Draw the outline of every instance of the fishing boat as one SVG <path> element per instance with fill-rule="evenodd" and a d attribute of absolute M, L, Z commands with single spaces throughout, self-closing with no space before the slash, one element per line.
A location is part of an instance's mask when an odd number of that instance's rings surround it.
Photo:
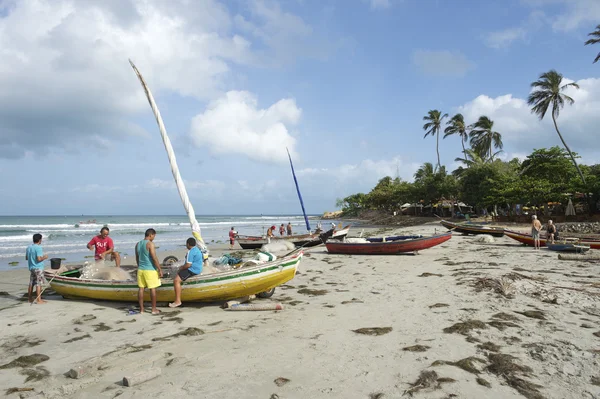
<path fill-rule="evenodd" d="M 350 242 L 349 239 L 344 240 L 326 240 L 325 245 L 328 252 L 334 254 L 373 255 L 388 255 L 411 252 L 416 252 L 439 245 L 449 240 L 452 236 L 451 232 L 430 236 L 413 235 L 407 236 L 396 236 L 373 238 L 365 238 L 363 242 Z"/>
<path fill-rule="evenodd" d="M 228 271 L 196 276 L 182 282 L 182 301 L 186 302 L 199 301 L 221 301 L 256 294 L 273 292 L 274 288 L 294 278 L 304 253 L 300 250 L 289 256 L 278 259 L 272 262 L 238 268 Z M 124 266 L 122 268 L 132 273 L 130 280 L 111 280 L 89 279 L 80 278 L 82 266 L 76 266 L 69 269 L 49 270 L 45 272 L 47 279 L 51 280 L 50 285 L 56 293 L 66 298 L 86 298 L 90 299 L 132 302 L 137 302 L 138 288 L 135 278 L 135 268 Z M 172 278 L 161 278 L 161 286 L 156 289 L 158 302 L 171 302 L 175 299 Z M 149 292 L 145 292 L 145 300 L 150 300 Z"/>
<path fill-rule="evenodd" d="M 505 230 L 505 235 L 517 241 L 529 246 L 534 246 L 534 240 L 531 234 L 528 234 L 509 230 Z M 600 249 L 600 240 L 585 238 L 578 241 L 579 245 L 587 246 L 593 249 Z M 540 235 L 540 246 L 547 246 L 546 237 Z"/>
<path fill-rule="evenodd" d="M 504 234 L 504 229 L 499 227 L 493 227 L 482 225 L 467 223 L 463 223 L 459 224 L 444 220 L 441 220 L 440 223 L 449 230 L 468 235 L 488 234 L 494 237 L 502 237 Z"/>
<path fill-rule="evenodd" d="M 565 252 L 584 253 L 590 250 L 590 248 L 588 245 L 584 245 L 579 242 L 579 240 L 575 240 L 575 242 L 570 242 L 568 241 L 556 242 L 553 244 L 547 243 L 546 245 L 549 250 L 561 252 Z"/>
<path fill-rule="evenodd" d="M 348 233 L 350 226 L 347 226 L 340 230 L 336 230 L 332 229 L 323 233 L 317 233 L 317 232 L 308 234 L 284 236 L 275 237 L 271 238 L 271 242 L 284 241 L 288 241 L 298 247 L 311 247 L 319 245 L 323 243 L 322 235 L 325 235 L 325 239 L 329 238 L 344 239 Z M 268 243 L 266 236 L 256 236 L 238 235 L 237 240 L 242 249 L 258 249 Z"/>
<path fill-rule="evenodd" d="M 301 250 L 296 250 L 282 258 L 259 264 L 248 262 L 236 269 L 201 275 L 190 278 L 182 283 L 181 301 L 218 301 L 256 294 L 260 297 L 268 297 L 272 295 L 276 287 L 294 278 L 303 254 Z M 50 280 L 49 284 L 58 294 L 68 297 L 98 299 L 121 301 L 137 301 L 138 285 L 132 274 L 131 279 L 121 280 L 112 280 L 80 278 L 83 266 L 67 269 L 50 270 L 46 272 Z M 192 232 L 199 248 L 204 253 L 204 258 L 208 260 L 208 250 L 202 238 L 200 226 L 196 219 L 193 207 L 189 199 L 177 165 L 176 158 L 159 111 L 152 95 L 141 74 L 130 60 L 132 67 L 141 83 L 156 119 L 168 157 L 172 172 L 184 207 L 188 216 Z M 162 285 L 156 289 L 158 301 L 171 301 L 175 300 L 172 277 L 162 278 Z M 145 299 L 150 300 L 149 295 L 145 292 Z"/>

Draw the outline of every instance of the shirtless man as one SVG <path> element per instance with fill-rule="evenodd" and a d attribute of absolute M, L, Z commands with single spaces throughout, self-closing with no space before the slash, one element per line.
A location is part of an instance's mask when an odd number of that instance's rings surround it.
<path fill-rule="evenodd" d="M 542 227 L 541 222 L 538 220 L 536 215 L 532 215 L 532 225 L 531 229 L 532 233 L 532 236 L 534 240 L 534 249 L 540 249 L 540 231 Z"/>
<path fill-rule="evenodd" d="M 92 251 L 95 246 L 95 258 L 96 262 L 102 261 L 104 260 L 115 261 L 116 267 L 120 267 L 121 260 L 118 252 L 114 251 L 114 244 L 112 240 L 109 236 L 109 228 L 105 226 L 101 229 L 100 234 L 92 238 L 88 244 L 87 243 L 87 248 Z"/>

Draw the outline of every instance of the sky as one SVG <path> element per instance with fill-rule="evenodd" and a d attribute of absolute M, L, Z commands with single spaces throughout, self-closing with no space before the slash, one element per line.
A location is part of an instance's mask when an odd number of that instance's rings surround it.
<path fill-rule="evenodd" d="M 423 117 L 431 108 L 453 115 L 460 112 L 470 124 L 483 114 L 491 118 L 504 143 L 503 159 L 523 158 L 534 149 L 561 145 L 550 119 L 539 121 L 526 104 L 530 83 L 553 68 L 581 87 L 567 91 L 576 102 L 560 112 L 558 124 L 567 142 L 586 164 L 600 163 L 600 140 L 596 139 L 600 118 L 600 64 L 592 63 L 600 47 L 583 44 L 600 20 L 600 0 L 455 0 L 232 0 L 220 2 L 215 0 L 0 0 L 0 215 L 75 215 L 180 214 L 184 213 L 154 116 L 128 60 L 132 60 L 143 74 L 160 108 L 191 201 L 197 214 L 300 214 L 301 210 L 287 158 L 286 146 L 291 154 L 308 214 L 335 210 L 336 199 L 369 190 L 385 175 L 411 181 L 416 170 L 425 162 L 436 163 L 435 138 L 424 138 Z M 450 171 L 456 168 L 462 145 L 457 137 L 440 138 L 441 163 Z"/>

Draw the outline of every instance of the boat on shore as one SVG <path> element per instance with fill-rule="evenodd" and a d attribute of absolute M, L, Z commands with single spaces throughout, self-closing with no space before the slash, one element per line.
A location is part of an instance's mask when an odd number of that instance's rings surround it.
<path fill-rule="evenodd" d="M 590 250 L 589 246 L 581 244 L 578 239 L 573 241 L 575 242 L 571 242 L 567 241 L 556 242 L 553 244 L 547 243 L 546 246 L 549 250 L 561 252 L 584 253 Z"/>
<path fill-rule="evenodd" d="M 181 299 L 185 302 L 202 302 L 223 301 L 255 294 L 265 293 L 265 297 L 270 296 L 276 287 L 294 278 L 303 255 L 303 251 L 299 250 L 289 255 L 270 262 L 259 264 L 251 264 L 236 269 L 210 274 L 202 274 L 188 279 L 182 283 Z M 82 265 L 78 265 L 54 270 L 46 270 L 45 274 L 50 283 L 51 288 L 58 294 L 66 298 L 83 298 L 101 300 L 132 302 L 137 302 L 139 289 L 135 277 L 136 268 L 131 266 L 123 266 L 122 269 L 131 272 L 131 280 L 81 279 Z M 156 289 L 157 302 L 171 302 L 175 300 L 172 278 L 161 278 L 161 286 Z M 150 301 L 149 291 L 145 290 L 145 300 Z"/>
<path fill-rule="evenodd" d="M 451 232 L 429 236 L 424 236 L 418 235 L 402 236 L 379 237 L 360 239 L 346 239 L 346 241 L 338 240 L 326 240 L 325 245 L 328 252 L 334 254 L 373 255 L 391 255 L 401 253 L 416 252 L 439 245 L 449 240 L 452 236 Z M 351 242 L 356 240 L 361 242 Z"/>
<path fill-rule="evenodd" d="M 534 246 L 534 240 L 531 234 L 528 234 L 509 230 L 505 230 L 505 235 L 523 244 L 530 246 Z M 596 240 L 587 238 L 585 239 L 579 239 L 578 244 L 594 249 L 600 249 L 600 240 Z M 547 246 L 547 242 L 546 237 L 540 235 L 540 246 Z M 557 242 L 561 242 L 561 240 L 557 240 Z"/>
<path fill-rule="evenodd" d="M 331 237 L 342 239 L 346 237 L 351 226 L 347 226 L 342 229 L 337 231 L 333 229 L 325 232 L 318 232 L 300 235 L 280 236 L 271 238 L 272 243 L 280 241 L 288 241 L 298 247 L 313 247 L 322 244 L 326 240 Z M 237 235 L 237 243 L 244 249 L 259 249 L 268 242 L 265 236 L 257 236 Z"/>
<path fill-rule="evenodd" d="M 490 235 L 494 237 L 502 237 L 504 234 L 504 228 L 475 224 L 467 223 L 461 223 L 459 224 L 444 220 L 441 220 L 440 223 L 445 227 L 451 231 L 455 231 L 459 233 L 470 235 L 486 234 Z"/>

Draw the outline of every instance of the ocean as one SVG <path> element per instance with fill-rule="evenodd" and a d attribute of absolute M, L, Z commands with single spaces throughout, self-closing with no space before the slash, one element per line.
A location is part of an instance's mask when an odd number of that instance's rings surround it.
<path fill-rule="evenodd" d="M 185 248 L 185 239 L 192 236 L 188 216 L 117 216 L 87 215 L 85 216 L 0 216 L 0 270 L 28 267 L 25 258 L 26 247 L 31 244 L 33 234 L 40 232 L 43 236 L 42 247 L 49 258 L 65 258 L 64 262 L 82 262 L 91 259 L 94 252 L 87 250 L 86 246 L 90 239 L 99 233 L 104 224 L 110 228 L 110 237 L 114 240 L 116 250 L 126 257 L 133 256 L 135 244 L 144 237 L 145 229 L 154 228 L 157 232 L 155 243 L 159 251 Z M 203 238 L 210 249 L 211 243 L 228 243 L 228 231 L 234 226 L 237 232 L 244 235 L 263 235 L 270 226 L 291 223 L 295 233 L 305 232 L 306 228 L 303 216 L 299 215 L 214 215 L 210 216 L 196 216 L 201 228 Z M 314 231 L 319 216 L 309 216 L 311 227 Z M 327 220 L 323 225 L 327 226 L 331 221 Z"/>

